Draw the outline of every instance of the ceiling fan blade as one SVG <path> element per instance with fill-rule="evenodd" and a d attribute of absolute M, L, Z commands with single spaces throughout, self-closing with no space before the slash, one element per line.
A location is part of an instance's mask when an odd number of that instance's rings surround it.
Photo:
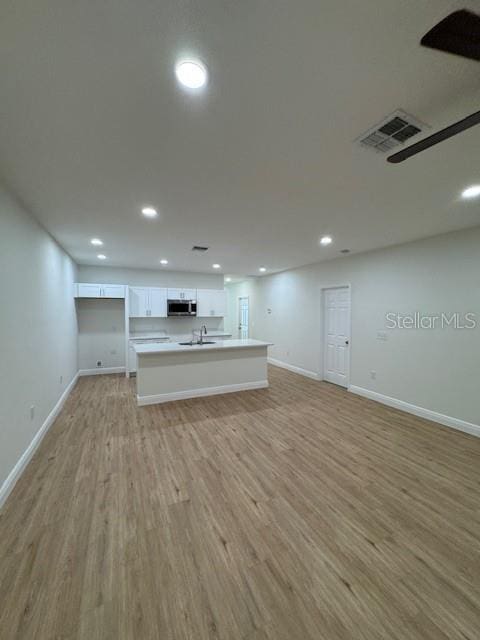
<path fill-rule="evenodd" d="M 388 157 L 387 161 L 391 163 L 399 163 L 443 141 L 468 129 L 480 123 L 480 110 L 469 116 L 415 143 Z"/>
<path fill-rule="evenodd" d="M 480 16 L 468 10 L 463 9 L 454 12 L 449 15 L 431 29 L 421 40 L 421 45 L 427 47 L 476 60 L 480 60 Z"/>

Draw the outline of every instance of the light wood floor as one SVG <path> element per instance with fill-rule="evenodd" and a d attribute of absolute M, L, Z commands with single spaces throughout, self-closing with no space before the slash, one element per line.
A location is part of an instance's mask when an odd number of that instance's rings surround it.
<path fill-rule="evenodd" d="M 0 518 L 0 639 L 9 639 L 248 640 L 472 640 L 480 638 L 480 440 L 359 398 L 327 383 L 318 383 L 274 367 L 270 369 L 271 389 L 137 408 L 133 398 L 134 383 L 121 376 L 98 376 L 81 379 L 4 508 Z"/>

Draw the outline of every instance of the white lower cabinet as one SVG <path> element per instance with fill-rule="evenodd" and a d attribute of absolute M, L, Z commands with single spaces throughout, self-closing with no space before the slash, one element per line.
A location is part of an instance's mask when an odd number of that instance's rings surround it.
<path fill-rule="evenodd" d="M 224 317 L 226 314 L 226 290 L 202 289 L 197 289 L 197 317 Z"/>
<path fill-rule="evenodd" d="M 130 373 L 134 373 L 136 372 L 137 364 L 136 362 L 137 358 L 135 350 L 131 342 L 129 343 L 128 356 L 128 369 Z"/>

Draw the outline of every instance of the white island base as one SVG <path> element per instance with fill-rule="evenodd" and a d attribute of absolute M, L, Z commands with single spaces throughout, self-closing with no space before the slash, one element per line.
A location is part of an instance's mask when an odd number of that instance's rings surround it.
<path fill-rule="evenodd" d="M 146 405 L 203 396 L 227 393 L 268 387 L 267 364 L 267 350 L 269 343 L 253 340 L 220 340 L 212 344 L 185 346 L 173 343 L 136 345 L 137 359 L 137 405 Z"/>

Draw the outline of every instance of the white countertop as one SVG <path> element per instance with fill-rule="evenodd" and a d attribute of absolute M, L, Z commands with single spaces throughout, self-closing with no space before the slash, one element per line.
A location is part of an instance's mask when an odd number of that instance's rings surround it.
<path fill-rule="evenodd" d="M 272 345 L 272 343 L 251 339 L 230 339 L 228 340 L 216 340 L 213 344 L 195 345 L 181 345 L 176 342 L 164 343 L 135 344 L 134 347 L 137 355 L 156 354 L 199 351 L 233 349 L 245 349 L 259 347 L 267 347 Z"/>

